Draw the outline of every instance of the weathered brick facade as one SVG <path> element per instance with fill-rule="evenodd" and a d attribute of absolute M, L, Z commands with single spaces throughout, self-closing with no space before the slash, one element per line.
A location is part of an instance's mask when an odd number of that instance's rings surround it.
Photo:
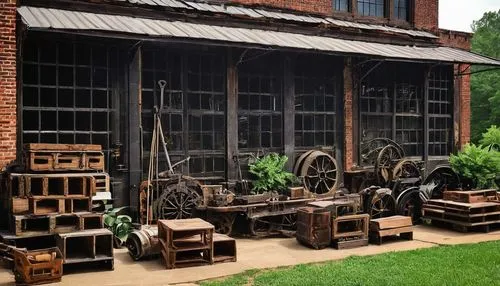
<path fill-rule="evenodd" d="M 16 158 L 16 153 L 16 0 L 2 0 L 0 3 L 0 167 L 4 166 Z"/>
<path fill-rule="evenodd" d="M 415 28 L 420 29 L 436 32 L 438 31 L 439 24 L 438 23 L 439 14 L 438 9 L 438 0 L 414 0 L 415 4 L 414 15 L 414 24 Z"/>

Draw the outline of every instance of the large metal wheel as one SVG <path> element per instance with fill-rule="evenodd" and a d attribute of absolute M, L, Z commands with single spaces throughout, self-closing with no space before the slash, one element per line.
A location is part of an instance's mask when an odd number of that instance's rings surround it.
<path fill-rule="evenodd" d="M 419 195 L 420 191 L 420 187 L 412 187 L 405 190 L 400 194 L 396 200 L 397 205 L 396 206 L 396 213 L 400 215 L 413 217 L 411 218 L 414 224 L 418 222 L 422 215 L 422 206 L 423 202 Z"/>
<path fill-rule="evenodd" d="M 307 156 L 308 156 L 313 152 L 316 150 L 311 150 L 302 154 L 299 157 L 296 161 L 295 163 L 293 172 L 296 176 L 300 176 L 300 174 L 304 160 Z"/>
<path fill-rule="evenodd" d="M 305 158 L 301 169 L 300 174 L 304 179 L 305 188 L 310 192 L 316 194 L 330 194 L 334 193 L 338 186 L 339 174 L 336 160 L 331 156 L 321 151 L 314 151 Z"/>
<path fill-rule="evenodd" d="M 378 155 L 383 148 L 389 145 L 392 145 L 397 148 L 402 156 L 403 158 L 405 154 L 403 148 L 399 144 L 392 140 L 387 138 L 375 138 L 361 143 L 361 152 L 360 150 L 362 162 L 366 164 L 373 166 L 375 163 Z"/>
<path fill-rule="evenodd" d="M 365 212 L 369 214 L 371 219 L 387 217 L 391 216 L 395 214 L 396 206 L 396 202 L 389 189 L 379 189 L 373 193 L 365 202 Z"/>
<path fill-rule="evenodd" d="M 396 162 L 402 158 L 402 155 L 399 149 L 393 145 L 388 145 L 382 148 L 377 157 L 377 160 L 375 164 L 375 172 L 377 179 L 377 183 L 382 186 L 385 186 L 388 182 L 392 180 L 393 169 Z"/>
<path fill-rule="evenodd" d="M 202 202 L 202 198 L 200 194 L 200 189 L 198 184 L 194 179 L 183 177 L 180 180 L 174 179 L 165 183 L 161 184 L 161 193 L 154 205 L 156 212 L 156 219 L 184 219 L 193 217 L 193 215 L 196 209 Z"/>
<path fill-rule="evenodd" d="M 461 183 L 458 175 L 454 172 L 452 168 L 448 166 L 438 166 L 427 176 L 422 185 L 427 185 L 432 187 L 431 193 L 429 198 L 443 198 L 443 192 L 445 188 L 452 189 L 458 189 Z"/>

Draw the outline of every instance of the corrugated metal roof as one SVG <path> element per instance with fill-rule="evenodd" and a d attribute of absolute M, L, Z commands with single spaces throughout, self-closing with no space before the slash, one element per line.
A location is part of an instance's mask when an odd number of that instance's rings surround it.
<path fill-rule="evenodd" d="M 341 39 L 322 36 L 317 36 L 257 29 L 228 27 L 176 21 L 159 20 L 115 15 L 100 14 L 24 6 L 17 9 L 24 23 L 30 28 L 118 32 L 159 37 L 206 40 L 239 44 L 303 49 L 342 54 L 351 54 L 371 56 L 394 59 L 421 60 L 460 63 L 469 63 L 500 66 L 500 61 L 461 50 L 445 47 L 425 47 L 403 46 Z"/>
<path fill-rule="evenodd" d="M 440 38 L 429 32 L 390 27 L 381 25 L 367 24 L 359 23 L 348 21 L 309 15 L 304 15 L 282 12 L 275 10 L 268 10 L 238 6 L 189 1 L 171 0 L 113 0 L 119 2 L 127 2 L 133 4 L 168 7 L 173 8 L 193 9 L 199 11 L 251 17 L 252 18 L 265 18 L 305 23 L 320 24 L 327 24 L 339 27 L 347 27 L 366 30 L 373 30 L 389 32 L 399 34 L 404 34 L 416 37 L 433 38 Z"/>

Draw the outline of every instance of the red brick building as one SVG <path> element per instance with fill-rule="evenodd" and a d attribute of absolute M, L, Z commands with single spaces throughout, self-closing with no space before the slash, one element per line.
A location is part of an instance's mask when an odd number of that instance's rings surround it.
<path fill-rule="evenodd" d="M 155 107 L 161 102 L 159 80 L 166 80 L 162 118 L 165 135 L 174 161 L 190 156 L 190 162 L 182 166 L 184 173 L 210 180 L 236 179 L 238 174 L 234 157 L 246 152 L 275 151 L 288 155 L 291 167 L 297 156 L 315 147 L 331 152 L 346 170 L 364 163 L 360 155 L 360 143 L 378 137 L 391 138 L 403 146 L 406 156 L 419 159 L 429 166 L 446 159 L 448 155 L 470 139 L 470 90 L 468 68 L 469 64 L 500 65 L 499 61 L 469 53 L 471 34 L 438 29 L 438 0 L 242 0 L 226 1 L 142 0 L 70 1 L 4 0 L 0 6 L 0 159 L 3 166 L 19 157 L 23 143 L 100 143 L 107 153 L 107 167 L 115 181 L 114 197 L 119 204 L 136 204 L 138 185 L 147 171 Z"/>

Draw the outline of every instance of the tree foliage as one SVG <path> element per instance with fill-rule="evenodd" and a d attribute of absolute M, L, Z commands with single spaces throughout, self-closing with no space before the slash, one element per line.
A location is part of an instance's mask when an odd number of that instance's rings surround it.
<path fill-rule="evenodd" d="M 498 127 L 494 125 L 493 125 L 489 128 L 488 128 L 487 132 L 483 133 L 482 138 L 480 141 L 481 145 L 486 146 L 492 146 L 492 144 L 494 148 L 497 148 L 500 144 L 500 127 Z"/>
<path fill-rule="evenodd" d="M 500 70 L 494 70 L 471 75 L 471 110 L 472 114 L 471 127 L 471 136 L 472 141 L 477 143 L 481 139 L 481 135 L 486 129 L 492 125 L 500 126 Z M 472 51 L 477 53 L 495 58 L 500 58 L 500 10 L 496 12 L 486 12 L 481 19 L 473 22 L 472 27 L 474 34 L 472 41 Z M 478 67 L 473 70 L 478 70 Z"/>

